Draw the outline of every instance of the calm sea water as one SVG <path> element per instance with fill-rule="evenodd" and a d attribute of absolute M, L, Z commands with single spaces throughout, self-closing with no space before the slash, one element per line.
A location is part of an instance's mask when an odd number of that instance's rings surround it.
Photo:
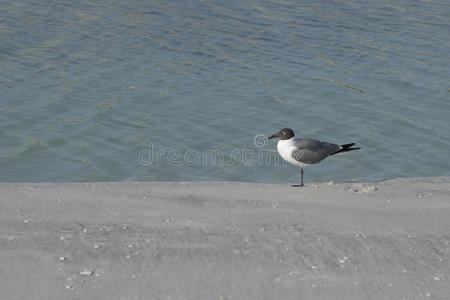
<path fill-rule="evenodd" d="M 277 147 L 272 141 L 264 147 L 254 143 L 255 135 L 273 133 L 284 127 L 292 127 L 299 136 L 339 143 L 357 142 L 361 150 L 330 158 L 305 170 L 305 181 L 380 180 L 397 177 L 450 175 L 450 4 L 447 0 L 425 1 L 299 1 L 293 0 L 235 1 L 21 1 L 0 1 L 0 181 L 92 181 L 227 180 L 277 182 L 293 182 L 298 180 L 298 168 L 285 164 L 257 162 L 254 158 Z"/>

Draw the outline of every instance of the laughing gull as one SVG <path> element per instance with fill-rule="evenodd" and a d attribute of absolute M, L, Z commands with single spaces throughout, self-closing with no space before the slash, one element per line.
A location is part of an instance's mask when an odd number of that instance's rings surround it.
<path fill-rule="evenodd" d="M 311 139 L 295 139 L 293 130 L 289 128 L 285 128 L 267 138 L 269 139 L 278 138 L 277 149 L 282 158 L 288 162 L 301 168 L 301 184 L 296 186 L 303 186 L 303 175 L 304 171 L 302 167 L 312 164 L 318 163 L 327 157 L 338 153 L 356 150 L 361 148 L 351 148 L 355 143 L 339 145 Z"/>

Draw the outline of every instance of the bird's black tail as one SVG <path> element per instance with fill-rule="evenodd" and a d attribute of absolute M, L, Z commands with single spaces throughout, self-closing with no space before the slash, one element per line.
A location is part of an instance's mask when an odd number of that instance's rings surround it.
<path fill-rule="evenodd" d="M 340 149 L 330 155 L 334 155 L 342 152 L 346 152 L 361 149 L 359 148 L 352 148 L 353 145 L 355 145 L 355 143 L 349 143 L 351 144 L 347 144 L 341 145 L 341 149 Z"/>

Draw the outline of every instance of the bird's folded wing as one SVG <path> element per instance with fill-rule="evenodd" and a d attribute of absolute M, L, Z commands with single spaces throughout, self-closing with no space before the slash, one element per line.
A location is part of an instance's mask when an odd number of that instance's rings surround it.
<path fill-rule="evenodd" d="M 305 139 L 300 139 L 295 141 L 295 145 L 297 149 L 292 152 L 291 156 L 296 160 L 303 163 L 308 164 L 312 164 L 320 162 L 322 160 L 339 149 L 340 149 L 340 146 L 332 143 L 321 142 L 317 140 Z"/>

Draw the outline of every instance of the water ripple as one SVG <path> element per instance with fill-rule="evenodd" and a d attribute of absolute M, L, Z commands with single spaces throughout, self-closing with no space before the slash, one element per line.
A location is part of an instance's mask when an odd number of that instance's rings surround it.
<path fill-rule="evenodd" d="M 253 137 L 258 134 L 269 133 L 286 126 L 292 127 L 302 136 L 315 137 L 334 142 L 357 142 L 364 150 L 324 162 L 308 171 L 308 180 L 378 180 L 395 177 L 450 175 L 448 130 L 450 105 L 449 32 L 448 3 L 444 1 L 422 2 L 398 1 L 394 2 L 328 1 L 238 1 L 222 2 L 210 0 L 197 2 L 133 1 L 93 2 L 89 0 L 49 2 L 20 0 L 3 2 L 0 8 L 0 86 L 2 90 L 0 105 L 0 181 L 163 180 L 231 180 L 280 182 L 297 180 L 298 170 L 290 166 L 245 166 L 240 162 L 228 167 L 204 166 L 141 166 L 137 160 L 138 153 L 150 143 L 159 149 L 170 149 L 203 151 L 219 147 L 228 157 L 233 150 L 252 146 Z M 269 144 L 267 149 L 275 149 L 275 144 Z"/>

